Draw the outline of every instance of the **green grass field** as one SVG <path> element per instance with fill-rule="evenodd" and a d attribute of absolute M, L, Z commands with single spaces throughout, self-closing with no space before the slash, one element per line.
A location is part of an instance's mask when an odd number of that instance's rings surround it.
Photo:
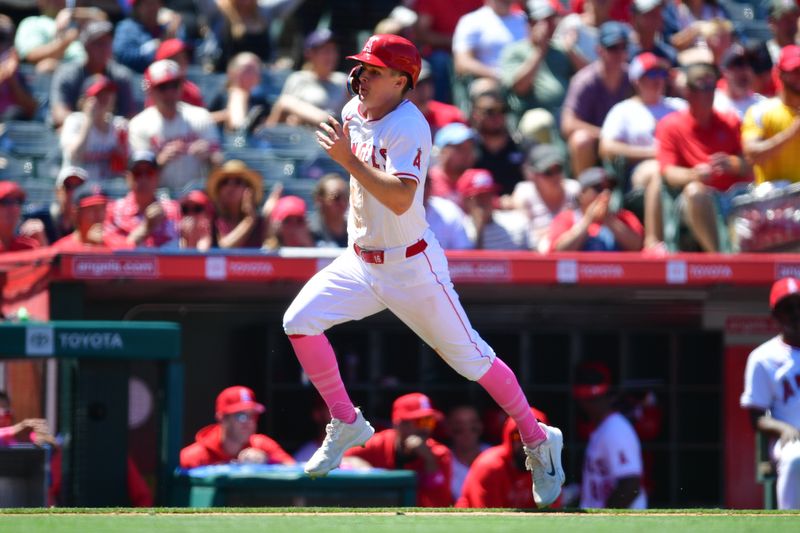
<path fill-rule="evenodd" d="M 419 509 L 338 509 L 302 508 L 224 509 L 168 509 L 146 510 L 112 509 L 5 510 L 0 512 L 0 533 L 11 533 L 271 533 L 384 533 L 400 531 L 417 531 L 427 533 L 463 533 L 472 532 L 491 533 L 567 533 L 575 531 L 619 533 L 646 531 L 652 533 L 666 531 L 684 533 L 729 533 L 762 531 L 771 533 L 800 532 L 800 513 L 786 512 L 699 510 L 655 510 L 644 512 L 525 512 L 491 511 L 478 512 L 447 510 L 441 512 Z"/>

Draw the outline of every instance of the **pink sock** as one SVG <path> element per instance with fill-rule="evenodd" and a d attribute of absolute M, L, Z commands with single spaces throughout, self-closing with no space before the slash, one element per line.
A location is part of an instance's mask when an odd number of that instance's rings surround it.
<path fill-rule="evenodd" d="M 531 411 L 530 406 L 513 372 L 500 358 L 496 358 L 491 367 L 478 381 L 499 405 L 517 424 L 523 442 L 530 447 L 537 445 L 548 437 L 538 424 Z"/>
<path fill-rule="evenodd" d="M 346 391 L 340 374 L 336 357 L 328 340 L 323 333 L 315 336 L 293 335 L 288 335 L 300 364 L 328 407 L 332 417 L 351 424 L 356 418 L 354 406 Z"/>

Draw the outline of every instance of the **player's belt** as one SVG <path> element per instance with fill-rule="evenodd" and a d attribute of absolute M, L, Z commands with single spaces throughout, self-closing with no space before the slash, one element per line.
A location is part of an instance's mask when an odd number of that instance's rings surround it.
<path fill-rule="evenodd" d="M 404 249 L 378 250 L 367 250 L 363 249 L 354 243 L 353 246 L 356 253 L 364 262 L 372 264 L 383 264 L 389 262 L 394 262 L 400 259 L 412 257 L 424 251 L 427 247 L 427 242 L 423 239 L 420 240 Z"/>

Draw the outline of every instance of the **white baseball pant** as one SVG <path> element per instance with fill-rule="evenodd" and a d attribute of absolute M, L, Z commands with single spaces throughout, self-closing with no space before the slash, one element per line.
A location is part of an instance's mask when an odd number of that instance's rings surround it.
<path fill-rule="evenodd" d="M 318 335 L 334 325 L 364 318 L 388 308 L 430 346 L 457 372 L 468 379 L 476 381 L 487 372 L 495 358 L 494 351 L 471 326 L 451 282 L 445 253 L 429 229 L 423 237 L 428 244 L 424 251 L 409 258 L 404 257 L 401 250 L 391 250 L 386 253 L 387 261 L 382 264 L 367 264 L 357 255 L 351 246 L 330 264 L 311 278 L 296 297 L 284 315 L 283 326 L 287 335 Z"/>

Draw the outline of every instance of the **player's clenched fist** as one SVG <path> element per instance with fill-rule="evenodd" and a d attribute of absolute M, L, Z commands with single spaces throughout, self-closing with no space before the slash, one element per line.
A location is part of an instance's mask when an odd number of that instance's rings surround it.
<path fill-rule="evenodd" d="M 350 138 L 349 133 L 332 115 L 327 122 L 320 123 L 320 128 L 316 133 L 317 141 L 335 161 L 343 166 L 349 158 L 353 157 L 350 146 Z"/>

